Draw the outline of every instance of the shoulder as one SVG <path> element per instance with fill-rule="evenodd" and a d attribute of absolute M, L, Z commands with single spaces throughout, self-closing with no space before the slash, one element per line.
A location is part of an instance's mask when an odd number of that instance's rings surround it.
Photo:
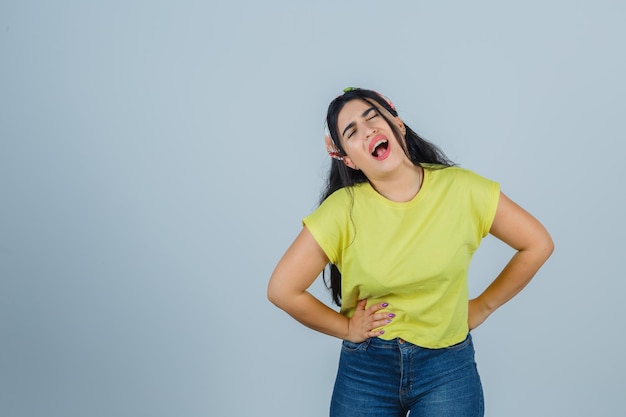
<path fill-rule="evenodd" d="M 465 199 L 473 204 L 480 202 L 492 205 L 497 202 L 500 191 L 500 184 L 477 173 L 469 169 L 456 166 L 431 169 L 429 173 L 431 177 L 430 184 L 433 189 L 450 196 L 459 199 Z"/>
<path fill-rule="evenodd" d="M 340 207 L 348 203 L 351 199 L 353 195 L 353 187 L 344 187 L 335 191 L 321 202 L 318 208 L 318 210 L 323 207 L 327 207 L 329 206 L 336 207 Z"/>
<path fill-rule="evenodd" d="M 461 216 L 470 220 L 470 224 L 476 224 L 477 238 L 484 237 L 488 233 L 494 218 L 498 204 L 500 192 L 500 187 L 499 183 L 489 179 L 469 169 L 456 166 L 442 168 L 438 167 L 429 171 L 433 193 L 449 201 L 453 201 L 453 205 L 458 209 Z"/>
<path fill-rule="evenodd" d="M 308 220 L 323 221 L 327 221 L 332 218 L 336 219 L 342 217 L 348 213 L 354 199 L 354 194 L 355 190 L 359 186 L 353 186 L 349 187 L 344 187 L 335 191 L 321 202 L 319 206 L 310 214 L 305 218 Z"/>
<path fill-rule="evenodd" d="M 371 186 L 367 181 L 350 186 L 341 188 L 335 191 L 323 201 L 320 203 L 320 207 L 325 206 L 341 207 L 344 206 L 351 206 L 355 199 L 355 198 L 359 199 L 371 193 Z"/>
<path fill-rule="evenodd" d="M 428 170 L 430 176 L 436 184 L 446 187 L 449 186 L 460 186 L 464 187 L 479 186 L 488 186 L 495 184 L 495 182 L 469 169 L 457 166 L 452 166 L 448 167 L 437 165 L 425 165 L 423 169 Z"/>
<path fill-rule="evenodd" d="M 480 175 L 470 169 L 459 166 L 447 166 L 431 164 L 423 164 L 423 168 L 431 173 L 436 176 L 443 178 L 464 178 L 481 177 Z"/>

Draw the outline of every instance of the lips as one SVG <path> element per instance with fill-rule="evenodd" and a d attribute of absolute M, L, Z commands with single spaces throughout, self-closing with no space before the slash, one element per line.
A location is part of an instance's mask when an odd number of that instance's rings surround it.
<path fill-rule="evenodd" d="M 382 160 L 386 159 L 389 154 L 390 150 L 389 143 L 388 139 L 384 135 L 380 135 L 373 138 L 370 143 L 369 148 L 370 154 L 377 160 Z"/>

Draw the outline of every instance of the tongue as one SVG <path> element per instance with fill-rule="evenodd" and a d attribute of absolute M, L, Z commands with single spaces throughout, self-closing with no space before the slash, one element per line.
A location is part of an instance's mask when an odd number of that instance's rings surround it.
<path fill-rule="evenodd" d="M 382 156 L 385 152 L 386 150 L 386 146 L 381 146 L 383 145 L 376 147 L 375 152 L 374 150 L 374 154 L 377 158 L 378 157 Z"/>

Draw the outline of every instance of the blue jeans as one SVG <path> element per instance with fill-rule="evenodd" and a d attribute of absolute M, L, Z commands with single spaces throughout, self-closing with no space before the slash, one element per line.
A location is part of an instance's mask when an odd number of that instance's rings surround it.
<path fill-rule="evenodd" d="M 393 417 L 406 416 L 409 411 L 411 417 L 480 417 L 484 415 L 484 402 L 482 388 L 474 357 L 474 347 L 469 334 L 465 341 L 447 348 L 437 349 L 422 348 L 400 339 L 388 341 L 377 338 L 371 338 L 361 343 L 343 342 L 338 371 L 332 398 L 330 412 L 330 417 Z"/>

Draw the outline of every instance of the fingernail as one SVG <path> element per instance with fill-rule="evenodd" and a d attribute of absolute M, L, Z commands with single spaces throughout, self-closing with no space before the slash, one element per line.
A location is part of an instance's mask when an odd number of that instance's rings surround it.
<path fill-rule="evenodd" d="M 393 318 L 395 317 L 395 314 L 394 313 L 390 313 L 389 312 L 388 317 Z"/>
<path fill-rule="evenodd" d="M 384 330 L 382 330 L 378 333 L 381 335 L 384 334 Z"/>
<path fill-rule="evenodd" d="M 386 322 L 387 323 L 391 323 L 392 320 L 390 319 L 386 319 L 385 323 Z"/>
<path fill-rule="evenodd" d="M 383 308 L 388 307 L 389 304 L 385 302 L 385 303 L 382 304 L 382 306 Z"/>

